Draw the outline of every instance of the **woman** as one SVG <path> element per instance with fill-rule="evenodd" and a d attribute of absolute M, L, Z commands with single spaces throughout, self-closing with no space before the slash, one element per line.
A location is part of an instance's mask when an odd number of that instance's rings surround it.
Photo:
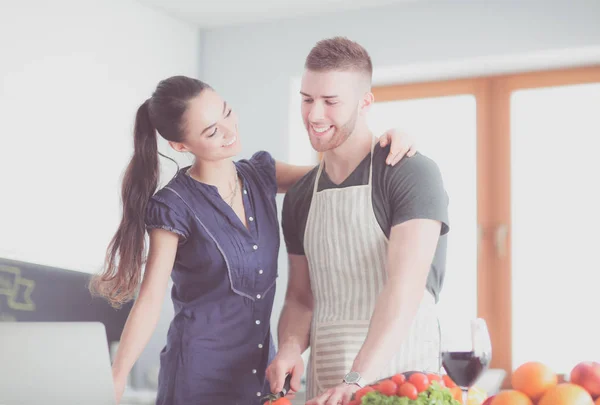
<path fill-rule="evenodd" d="M 134 154 L 126 171 L 122 186 L 123 218 L 108 248 L 105 270 L 90 283 L 92 292 L 104 296 L 115 306 L 132 299 L 140 283 L 140 290 L 125 326 L 113 367 L 113 375 L 118 403 L 124 390 L 127 376 L 154 331 L 169 279 L 173 279 L 174 318 L 169 329 L 166 346 L 161 353 L 157 404 L 258 404 L 261 397 L 269 393 L 264 372 L 275 351 L 269 327 L 275 288 L 280 236 L 275 197 L 277 192 L 284 192 L 311 168 L 275 162 L 267 152 L 258 152 L 250 160 L 232 161 L 240 149 L 237 118 L 228 104 L 204 82 L 177 75 L 160 82 L 152 96 L 137 111 L 134 134 Z M 193 154 L 196 163 L 179 171 L 169 183 L 155 194 L 159 177 L 159 164 L 156 132 L 166 139 L 174 150 Z M 144 257 L 146 228 L 151 236 L 144 278 L 141 273 Z"/>

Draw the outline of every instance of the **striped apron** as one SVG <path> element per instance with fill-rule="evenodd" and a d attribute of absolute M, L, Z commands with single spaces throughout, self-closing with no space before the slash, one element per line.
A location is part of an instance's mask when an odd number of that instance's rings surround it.
<path fill-rule="evenodd" d="M 307 220 L 304 242 L 314 300 L 314 309 L 310 338 L 311 352 L 307 372 L 307 398 L 314 398 L 330 388 L 341 383 L 346 373 L 350 371 L 354 361 L 367 335 L 371 318 L 378 297 L 387 279 L 386 265 L 388 241 L 375 216 L 372 201 L 372 145 L 368 184 L 364 185 L 318 191 L 318 181 L 323 171 L 323 161 L 319 167 L 314 185 L 312 199 Z M 407 371 L 439 372 L 441 367 L 440 360 L 440 336 L 434 296 L 426 291 L 406 339 L 398 344 L 396 352 L 391 354 L 389 363 L 380 371 L 380 378 Z"/>

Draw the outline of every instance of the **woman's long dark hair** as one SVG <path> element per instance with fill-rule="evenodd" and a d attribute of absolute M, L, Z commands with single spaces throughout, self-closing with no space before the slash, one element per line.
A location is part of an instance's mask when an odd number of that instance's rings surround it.
<path fill-rule="evenodd" d="M 160 82 L 151 97 L 138 108 L 135 120 L 134 133 L 134 152 L 123 179 L 121 192 L 123 208 L 122 218 L 119 226 L 107 249 L 104 267 L 101 273 L 92 278 L 89 286 L 92 293 L 106 298 L 112 306 L 117 308 L 134 297 L 137 288 L 140 283 L 142 266 L 145 261 L 146 240 L 145 235 L 145 217 L 148 201 L 157 190 L 159 178 L 159 156 L 157 138 L 157 132 L 168 141 L 181 142 L 184 138 L 184 117 L 189 101 L 206 89 L 211 88 L 207 84 L 195 79 L 182 76 L 174 76 Z"/>

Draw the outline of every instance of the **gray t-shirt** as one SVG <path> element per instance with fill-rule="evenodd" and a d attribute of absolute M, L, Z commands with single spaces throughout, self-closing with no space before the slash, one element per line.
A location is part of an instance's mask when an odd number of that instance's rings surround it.
<path fill-rule="evenodd" d="M 448 209 L 448 197 L 445 191 L 441 174 L 435 162 L 419 153 L 409 158 L 405 157 L 393 167 L 386 165 L 385 160 L 389 153 L 389 147 L 383 148 L 376 144 L 373 155 L 373 172 L 372 199 L 375 216 L 383 232 L 389 238 L 393 226 L 412 219 L 432 219 L 442 222 L 441 234 L 428 277 L 426 286 L 437 300 L 443 284 L 446 258 L 447 234 L 449 230 Z M 313 191 L 314 181 L 318 170 L 317 166 L 296 183 L 286 194 L 283 205 L 282 224 L 285 241 L 289 254 L 304 255 L 304 234 Z M 319 180 L 318 191 L 367 184 L 369 176 L 370 152 L 351 174 L 339 186 L 332 182 L 324 170 Z"/>

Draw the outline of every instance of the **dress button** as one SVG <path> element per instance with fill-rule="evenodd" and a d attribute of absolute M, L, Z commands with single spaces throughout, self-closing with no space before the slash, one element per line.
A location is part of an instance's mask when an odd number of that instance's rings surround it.
<path fill-rule="evenodd" d="M 261 298 L 261 295 L 259 294 L 257 294 L 256 298 L 259 299 Z"/>
<path fill-rule="evenodd" d="M 254 218 L 251 216 L 248 218 L 250 222 L 254 221 Z"/>
<path fill-rule="evenodd" d="M 258 272 L 259 274 L 263 274 L 263 270 L 261 268 Z"/>
<path fill-rule="evenodd" d="M 258 344 L 258 348 L 261 349 L 263 348 L 263 344 Z"/>
<path fill-rule="evenodd" d="M 253 374 L 256 374 L 257 372 L 256 368 L 255 370 L 254 368 L 252 371 Z"/>
<path fill-rule="evenodd" d="M 257 245 L 253 245 L 253 249 L 256 250 L 258 249 L 258 246 Z"/>
<path fill-rule="evenodd" d="M 259 320 L 257 320 L 255 321 L 256 325 L 260 325 L 261 321 Z"/>
<path fill-rule="evenodd" d="M 247 190 L 245 189 L 244 188 L 243 192 L 246 196 L 247 193 Z"/>
<path fill-rule="evenodd" d="M 257 396 L 260 397 L 262 395 L 261 392 L 257 392 Z"/>

